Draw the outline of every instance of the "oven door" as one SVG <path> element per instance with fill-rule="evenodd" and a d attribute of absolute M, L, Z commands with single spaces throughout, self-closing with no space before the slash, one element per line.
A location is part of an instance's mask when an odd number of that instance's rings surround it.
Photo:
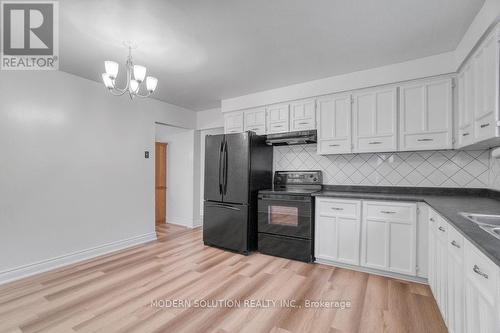
<path fill-rule="evenodd" d="M 258 204 L 258 232 L 278 235 L 282 235 L 299 238 L 312 239 L 312 218 L 311 214 L 312 208 L 312 201 L 310 196 L 267 194 L 260 194 Z"/>

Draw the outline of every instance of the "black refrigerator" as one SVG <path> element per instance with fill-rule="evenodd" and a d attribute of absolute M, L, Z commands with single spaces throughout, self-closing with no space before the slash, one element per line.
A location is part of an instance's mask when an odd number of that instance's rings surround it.
<path fill-rule="evenodd" d="M 259 136 L 250 131 L 244 133 L 213 135 L 206 136 L 205 155 L 204 213 L 203 218 L 203 240 L 206 245 L 213 246 L 245 254 L 257 249 L 257 200 L 258 190 L 272 187 L 272 176 L 273 148 L 265 144 L 265 136 Z"/>

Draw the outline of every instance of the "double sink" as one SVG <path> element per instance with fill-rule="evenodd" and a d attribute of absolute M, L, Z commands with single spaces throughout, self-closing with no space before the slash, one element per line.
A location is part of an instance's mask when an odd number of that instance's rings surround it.
<path fill-rule="evenodd" d="M 482 229 L 494 236 L 498 239 L 500 239 L 500 215 L 490 215 L 480 214 L 461 212 L 460 215 L 479 226 Z"/>

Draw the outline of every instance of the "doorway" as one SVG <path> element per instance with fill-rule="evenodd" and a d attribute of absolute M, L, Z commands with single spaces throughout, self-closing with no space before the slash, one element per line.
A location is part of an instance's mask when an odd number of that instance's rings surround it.
<path fill-rule="evenodd" d="M 167 143 L 155 142 L 155 225 L 166 224 L 166 213 L 167 177 Z"/>

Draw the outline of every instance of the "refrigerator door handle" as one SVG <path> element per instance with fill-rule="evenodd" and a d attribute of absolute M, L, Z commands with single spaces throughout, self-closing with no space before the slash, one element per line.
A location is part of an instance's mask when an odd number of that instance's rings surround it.
<path fill-rule="evenodd" d="M 221 174 L 222 168 L 222 164 L 221 160 L 224 141 L 221 141 L 219 149 L 218 162 L 218 179 L 219 189 L 219 193 L 221 196 L 223 192 L 223 188 L 221 180 L 222 176 Z"/>
<path fill-rule="evenodd" d="M 227 141 L 224 141 L 223 156 L 224 160 L 223 177 L 223 194 L 226 195 L 227 191 L 227 183 L 228 165 L 228 156 L 227 145 Z"/>
<path fill-rule="evenodd" d="M 240 209 L 236 207 L 228 205 L 220 204 L 207 204 L 204 206 L 209 207 L 223 208 L 237 211 L 240 211 Z"/>

